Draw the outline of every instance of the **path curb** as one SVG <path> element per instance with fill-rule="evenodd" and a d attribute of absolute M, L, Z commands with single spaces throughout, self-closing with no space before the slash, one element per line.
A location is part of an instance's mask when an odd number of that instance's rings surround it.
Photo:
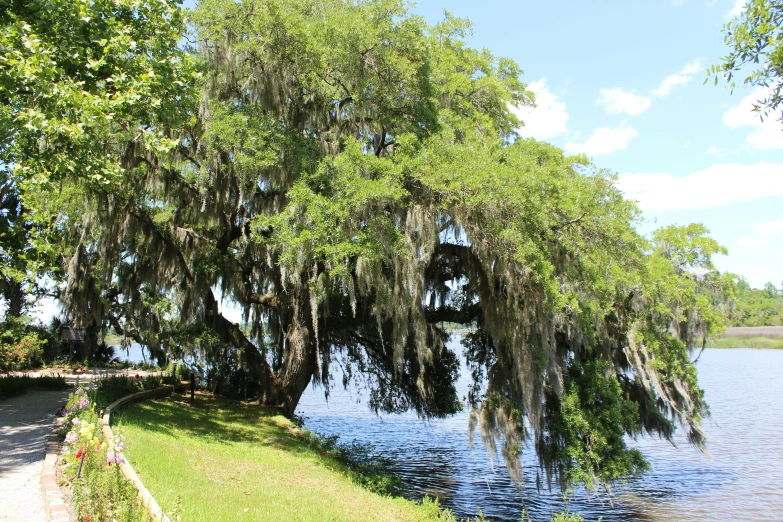
<path fill-rule="evenodd" d="M 41 484 L 46 515 L 49 522 L 70 522 L 71 518 L 63 490 L 58 486 L 57 471 L 57 464 L 60 456 L 63 443 L 62 438 L 57 431 L 64 425 L 65 417 L 57 417 L 54 423 L 54 427 L 47 439 L 45 447 L 45 456 L 41 479 Z"/>
<path fill-rule="evenodd" d="M 135 402 L 169 394 L 179 389 L 186 389 L 190 384 L 184 382 L 176 385 L 169 385 L 151 390 L 136 393 L 122 398 L 106 407 L 102 420 L 102 432 L 104 437 L 108 442 L 110 452 L 113 444 L 114 436 L 110 424 L 112 414 L 122 407 Z M 144 485 L 128 461 L 120 466 L 121 472 L 125 478 L 132 482 L 138 491 L 141 502 L 147 509 L 151 517 L 158 522 L 171 522 L 166 514 Z M 51 522 L 55 522 L 52 518 Z"/>

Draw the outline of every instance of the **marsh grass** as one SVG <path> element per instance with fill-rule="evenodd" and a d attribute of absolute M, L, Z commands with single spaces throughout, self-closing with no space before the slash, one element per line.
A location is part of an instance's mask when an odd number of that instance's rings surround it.
<path fill-rule="evenodd" d="M 743 336 L 741 337 L 724 337 L 712 340 L 708 340 L 707 348 L 745 348 L 768 349 L 783 349 L 783 338 L 777 337 L 749 336 Z"/>
<path fill-rule="evenodd" d="M 128 458 L 144 483 L 165 511 L 173 511 L 180 502 L 183 520 L 213 522 L 242 520 L 331 521 L 379 521 L 384 520 L 420 521 L 455 520 L 451 513 L 440 509 L 436 502 L 427 500 L 419 504 L 401 498 L 376 494 L 363 487 L 370 475 L 377 484 L 376 462 L 369 462 L 362 472 L 353 469 L 340 459 L 339 453 L 348 451 L 312 436 L 272 409 L 224 400 L 200 393 L 194 406 L 176 396 L 136 404 L 118 413 L 113 422 L 121 424 L 127 436 Z"/>

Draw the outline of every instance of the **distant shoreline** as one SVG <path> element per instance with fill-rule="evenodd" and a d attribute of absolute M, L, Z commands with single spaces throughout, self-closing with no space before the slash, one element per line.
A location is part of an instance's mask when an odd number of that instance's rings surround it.
<path fill-rule="evenodd" d="M 783 326 L 759 326 L 757 327 L 728 327 L 722 337 L 726 338 L 729 337 L 754 337 L 777 338 L 783 339 Z"/>
<path fill-rule="evenodd" d="M 714 339 L 708 339 L 707 344 L 707 348 L 744 348 L 767 349 L 783 349 L 783 326 L 762 326 L 760 327 L 729 327 L 721 337 Z"/>

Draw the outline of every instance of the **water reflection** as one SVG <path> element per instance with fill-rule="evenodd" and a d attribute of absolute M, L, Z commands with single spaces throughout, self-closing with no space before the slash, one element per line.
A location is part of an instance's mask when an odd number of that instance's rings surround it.
<path fill-rule="evenodd" d="M 778 377 L 783 364 L 783 351 L 737 350 L 706 350 L 698 364 L 700 383 L 706 390 L 713 417 L 707 424 L 711 437 L 708 447 L 714 457 L 707 458 L 679 437 L 675 439 L 676 446 L 654 437 L 630 442 L 643 451 L 653 465 L 653 471 L 616 488 L 613 508 L 605 494 L 589 499 L 579 490 L 568 506 L 590 520 L 620 521 L 639 520 L 783 520 L 783 502 L 779 494 L 779 485 L 783 480 L 783 453 L 778 448 L 778 438 L 783 429 L 780 400 L 783 395 L 783 380 Z M 372 442 L 380 452 L 394 459 L 395 470 L 405 482 L 407 497 L 418 498 L 425 494 L 436 496 L 460 517 L 477 515 L 479 508 L 490 520 L 519 521 L 524 506 L 532 520 L 548 520 L 552 513 L 564 508 L 559 490 L 547 490 L 545 477 L 539 476 L 531 447 L 523 452 L 525 474 L 521 488 L 513 484 L 502 462 L 496 462 L 493 470 L 479 438 L 472 451 L 468 446 L 468 413 L 464 412 L 448 419 L 427 422 L 418 419 L 412 414 L 375 416 L 359 401 L 360 391 L 339 389 L 332 390 L 328 404 L 324 399 L 322 390 L 307 390 L 300 403 L 298 412 L 306 417 L 306 428 L 326 434 L 339 434 L 342 441 Z M 457 386 L 460 394 L 466 393 L 468 380 L 466 371 Z M 458 343 L 452 343 L 452 349 L 459 350 Z"/>

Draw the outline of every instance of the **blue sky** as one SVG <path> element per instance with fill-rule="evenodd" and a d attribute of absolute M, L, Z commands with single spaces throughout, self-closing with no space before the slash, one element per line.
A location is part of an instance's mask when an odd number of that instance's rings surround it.
<path fill-rule="evenodd" d="M 673 223 L 703 222 L 712 234 L 730 253 L 715 260 L 719 270 L 741 274 L 756 288 L 771 280 L 778 287 L 783 281 L 783 124 L 774 117 L 761 122 L 750 109 L 758 94 L 753 88 L 728 89 L 705 82 L 707 68 L 728 52 L 721 31 L 723 24 L 741 9 L 742 2 L 720 0 L 561 2 L 420 0 L 411 9 L 433 23 L 441 19 L 444 9 L 475 23 L 470 44 L 513 59 L 525 70 L 524 79 L 537 94 L 538 108 L 519 112 L 526 125 L 520 133 L 550 142 L 570 152 L 585 152 L 597 165 L 618 173 L 620 188 L 639 202 L 646 220 L 642 232 Z"/>

